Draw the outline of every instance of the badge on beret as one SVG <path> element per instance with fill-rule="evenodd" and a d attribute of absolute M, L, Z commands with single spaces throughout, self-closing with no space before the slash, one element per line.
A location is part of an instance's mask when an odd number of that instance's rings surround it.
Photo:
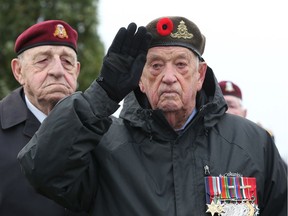
<path fill-rule="evenodd" d="M 229 175 L 211 176 L 206 176 L 205 179 L 206 201 L 207 209 L 206 213 L 211 213 L 212 216 L 216 215 L 215 214 L 223 216 L 255 216 L 259 214 L 259 210 L 257 204 L 256 178 L 252 177 L 244 177 L 238 174 L 230 174 Z"/>
<path fill-rule="evenodd" d="M 225 88 L 226 91 L 231 92 L 235 91 L 235 88 L 234 90 L 233 86 L 231 82 L 227 82 Z"/>
<path fill-rule="evenodd" d="M 171 37 L 173 38 L 177 38 L 190 39 L 193 37 L 193 34 L 188 32 L 187 26 L 186 26 L 184 21 L 182 20 L 181 19 L 180 23 L 177 28 L 177 32 L 175 33 L 171 33 Z"/>
<path fill-rule="evenodd" d="M 55 27 L 55 31 L 53 35 L 56 37 L 61 38 L 61 39 L 66 38 L 68 39 L 68 36 L 66 30 L 62 24 L 57 24 Z"/>

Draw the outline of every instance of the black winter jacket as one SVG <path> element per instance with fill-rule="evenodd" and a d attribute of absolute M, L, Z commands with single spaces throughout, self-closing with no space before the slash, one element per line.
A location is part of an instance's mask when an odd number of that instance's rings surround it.
<path fill-rule="evenodd" d="M 260 210 L 260 215 L 269 216 L 287 216 L 287 169 L 280 156 L 270 136 L 266 131 L 247 119 L 225 113 L 227 107 L 216 79 L 210 69 L 206 76 L 203 88 L 197 95 L 197 114 L 181 133 L 176 133 L 170 126 L 160 110 L 151 110 L 147 104 L 144 96 L 135 91 L 126 97 L 120 118 L 110 117 L 119 106 L 110 99 L 99 85 L 95 81 L 85 93 L 77 93 L 61 101 L 54 109 L 36 134 L 25 148 L 21 150 L 18 157 L 24 172 L 31 183 L 39 192 L 70 209 L 89 211 L 92 216 L 192 216 L 208 215 L 205 197 L 205 168 L 209 167 L 210 175 L 215 176 L 224 175 L 228 173 L 237 173 L 247 177 L 255 177 L 257 181 L 258 206 Z"/>

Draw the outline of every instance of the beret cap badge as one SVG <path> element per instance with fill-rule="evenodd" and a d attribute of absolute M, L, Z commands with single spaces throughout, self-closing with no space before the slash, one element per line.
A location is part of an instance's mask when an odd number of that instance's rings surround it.
<path fill-rule="evenodd" d="M 233 86 L 231 82 L 227 82 L 225 88 L 226 91 L 231 92 L 235 91 L 235 88 L 234 90 Z"/>
<path fill-rule="evenodd" d="M 190 39 L 193 37 L 193 34 L 188 32 L 187 26 L 186 26 L 184 21 L 182 20 L 181 19 L 180 23 L 177 28 L 177 32 L 175 33 L 171 33 L 171 37 L 173 38 L 177 38 Z"/>
<path fill-rule="evenodd" d="M 56 37 L 64 39 L 62 38 L 68 38 L 68 36 L 66 30 L 62 24 L 57 24 L 55 27 L 55 31 L 53 35 Z"/>

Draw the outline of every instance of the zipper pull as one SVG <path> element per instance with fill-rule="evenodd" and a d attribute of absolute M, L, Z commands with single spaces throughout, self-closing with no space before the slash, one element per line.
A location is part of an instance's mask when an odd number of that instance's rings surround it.
<path fill-rule="evenodd" d="M 210 166 L 206 165 L 204 167 L 204 173 L 206 176 L 210 176 L 210 172 L 209 167 Z"/>

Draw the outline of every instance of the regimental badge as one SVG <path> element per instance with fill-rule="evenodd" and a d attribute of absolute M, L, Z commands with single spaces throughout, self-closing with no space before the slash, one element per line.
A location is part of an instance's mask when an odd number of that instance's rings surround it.
<path fill-rule="evenodd" d="M 181 19 L 180 23 L 177 28 L 177 32 L 176 33 L 172 33 L 170 34 L 172 38 L 176 38 L 191 39 L 193 36 L 193 34 L 188 32 L 187 26 L 186 26 L 184 21 L 182 20 Z"/>
<path fill-rule="evenodd" d="M 64 38 L 68 38 L 68 34 L 67 34 L 66 30 L 62 24 L 57 24 L 55 27 L 55 31 L 53 35 L 56 37 L 63 39 Z"/>
<path fill-rule="evenodd" d="M 234 176 L 233 175 L 223 176 L 206 176 L 205 179 L 206 201 L 207 209 L 206 213 L 211 213 L 212 216 L 216 215 L 220 216 L 255 216 L 259 214 L 259 210 L 257 204 L 257 199 L 256 178 L 252 177 L 243 177 L 239 174 Z"/>
<path fill-rule="evenodd" d="M 233 87 L 232 83 L 230 82 L 226 82 L 225 89 L 225 91 L 230 92 L 234 92 L 235 90 Z"/>

